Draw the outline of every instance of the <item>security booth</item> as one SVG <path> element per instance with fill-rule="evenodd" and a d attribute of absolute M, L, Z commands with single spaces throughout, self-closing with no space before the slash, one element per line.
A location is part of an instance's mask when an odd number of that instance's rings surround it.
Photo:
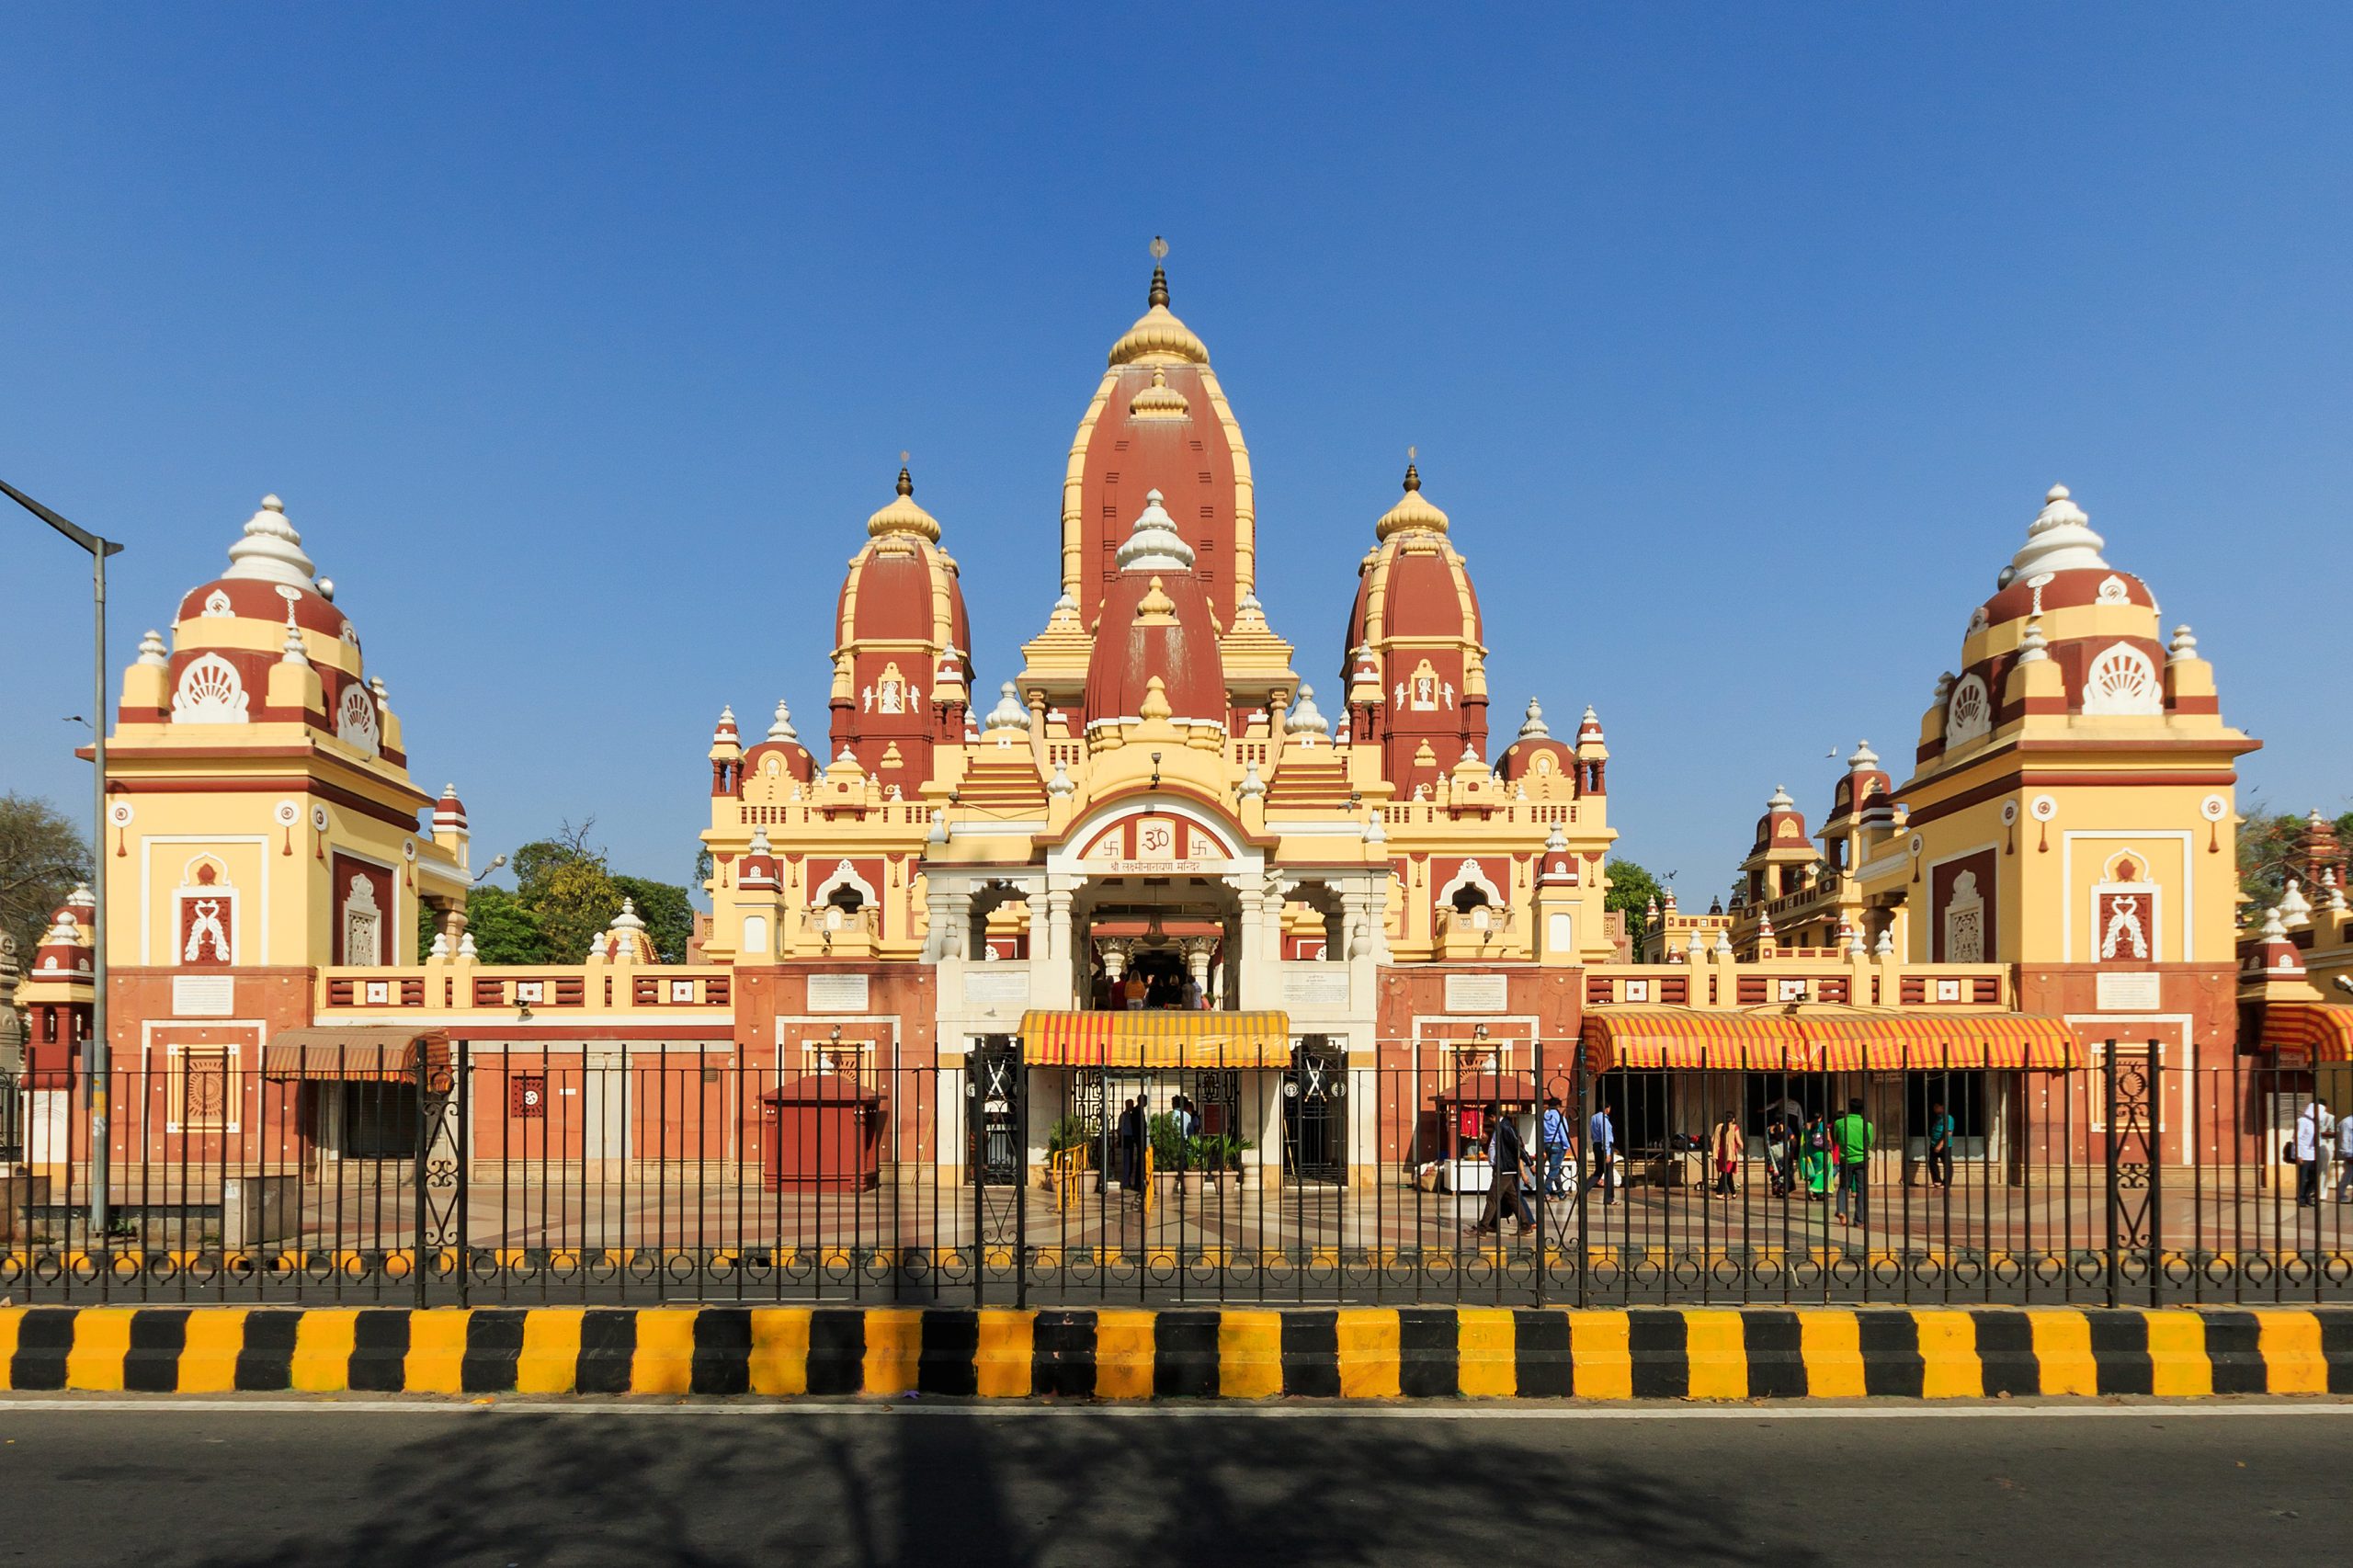
<path fill-rule="evenodd" d="M 884 1096 L 846 1074 L 814 1074 L 801 1076 L 763 1095 L 763 1175 L 766 1190 L 799 1189 L 862 1192 L 879 1187 Z"/>

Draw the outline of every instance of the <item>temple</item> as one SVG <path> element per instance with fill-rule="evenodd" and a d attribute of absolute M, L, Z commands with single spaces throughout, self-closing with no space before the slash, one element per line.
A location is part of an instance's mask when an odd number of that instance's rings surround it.
<path fill-rule="evenodd" d="M 1923 606 L 1961 619 L 1959 671 L 1939 676 L 1908 766 L 1857 746 L 1817 827 L 1776 787 L 1727 899 L 1703 915 L 1665 903 L 1631 938 L 1607 911 L 1610 756 L 1589 673 L 1560 670 L 1561 689 L 1509 694 L 1498 733 L 1487 675 L 1488 627 L 1472 563 L 1509 556 L 1509 524 L 1445 512 L 1413 463 L 1392 496 L 1369 478 L 1354 594 L 1320 628 L 1275 629 L 1259 599 L 1253 460 L 1233 405 L 1156 264 L 1142 316 L 1115 338 L 1068 447 L 1056 535 L 986 542 L 1034 560 L 1039 619 L 1015 669 L 979 669 L 960 578 L 957 520 L 926 510 L 914 472 L 885 473 L 841 582 L 825 713 L 717 720 L 703 765 L 677 758 L 681 789 L 708 788 L 710 926 L 695 963 L 659 964 L 627 910 L 589 950 L 527 968 L 480 962 L 465 923 L 475 868 L 458 790 L 419 789 L 386 684 L 278 500 L 264 498 L 215 579 L 193 587 L 122 676 L 100 860 L 108 887 L 113 1055 L 166 1087 L 112 1118 L 116 1159 L 159 1161 L 266 1129 L 270 1161 L 363 1159 L 410 1133 L 379 1104 L 427 1049 L 466 1048 L 474 1153 L 535 1147 L 551 1160 L 756 1161 L 760 1110 L 741 1085 L 930 1074 L 926 1130 L 891 1149 L 952 1176 L 983 1162 L 1042 1168 L 1057 1121 L 1099 1130 L 1125 1098 L 1183 1096 L 1272 1183 L 1368 1183 L 1477 1128 L 1446 1119 L 1472 1102 L 1524 1102 L 1563 1074 L 1615 1085 L 1630 1145 L 1688 1131 L 1699 1104 L 1737 1105 L 1751 1122 L 1835 1071 L 1896 1114 L 1934 1072 L 1980 1158 L 2086 1136 L 2106 1051 L 2181 1065 L 2325 1065 L 2353 1040 L 2310 972 L 2350 967 L 2342 852 L 2316 836 L 2289 907 L 2243 913 L 2234 871 L 2236 760 L 2258 744 L 2223 722 L 2211 665 L 2057 486 L 1981 602 Z M 27 1111 L 61 1165 L 89 1153 L 67 1089 L 84 1056 L 92 983 L 86 901 L 68 902 L 25 970 Z M 648 1065 L 708 1073 L 709 1102 L 582 1106 L 550 1133 L 548 1074 Z M 2268 1111 L 2249 1097 L 2166 1118 L 2168 1157 L 2255 1138 Z M 1030 1107 L 1017 1131 L 977 1125 L 1001 1113 L 1009 1072 Z"/>

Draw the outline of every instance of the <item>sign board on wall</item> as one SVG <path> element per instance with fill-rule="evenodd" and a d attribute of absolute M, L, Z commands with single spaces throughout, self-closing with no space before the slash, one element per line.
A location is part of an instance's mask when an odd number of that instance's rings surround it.
<path fill-rule="evenodd" d="M 2159 1009 L 2163 1001 L 2162 975 L 2148 971 L 2099 972 L 2096 977 L 2096 1007 L 2101 1011 L 2149 1012 Z"/>
<path fill-rule="evenodd" d="M 984 965 L 966 970 L 963 979 L 963 998 L 967 1005 L 977 1006 L 1006 1005 L 1023 1007 L 1029 1002 L 1030 976 L 1026 966 Z"/>
<path fill-rule="evenodd" d="M 1346 1008 L 1351 1001 L 1348 967 L 1339 964 L 1304 963 L 1286 968 L 1283 977 L 1283 998 L 1287 1008 Z"/>
<path fill-rule="evenodd" d="M 813 974 L 807 981 L 807 1011 L 813 1013 L 841 1012 L 862 1013 L 870 1010 L 870 977 L 863 974 Z"/>
<path fill-rule="evenodd" d="M 183 1017 L 230 1017 L 234 1008 L 233 980 L 230 975 L 182 975 L 172 977 L 173 1015 Z"/>
<path fill-rule="evenodd" d="M 1444 1005 L 1446 1013 L 1504 1013 L 1508 1007 L 1507 976 L 1482 974 L 1449 974 L 1445 979 Z"/>

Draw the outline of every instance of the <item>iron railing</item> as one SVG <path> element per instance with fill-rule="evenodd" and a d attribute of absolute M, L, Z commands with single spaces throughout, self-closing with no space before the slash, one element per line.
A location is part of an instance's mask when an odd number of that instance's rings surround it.
<path fill-rule="evenodd" d="M 87 1231 L 89 1080 L 79 1073 L 27 1073 L 0 1113 L 17 1141 L 0 1174 L 0 1295 L 19 1304 L 63 1301 L 532 1304 L 747 1301 L 1085 1305 L 1415 1303 L 1625 1306 L 1676 1303 L 2154 1304 L 2353 1299 L 2353 1161 L 2312 1166 L 2319 1201 L 2300 1205 L 2293 1119 L 2311 1102 L 2312 1074 L 2248 1065 L 2178 1070 L 2160 1048 L 2119 1044 L 2075 1071 L 1615 1072 L 1594 1077 L 1569 1047 L 1513 1065 L 1410 1047 L 1383 1067 L 1347 1067 L 1336 1041 L 1303 1040 L 1290 1065 L 1029 1066 L 1008 1037 L 944 1068 L 858 1059 L 811 1076 L 654 1052 L 610 1063 L 472 1053 L 465 1045 L 381 1077 L 268 1077 L 228 1055 L 192 1051 L 114 1072 L 111 1233 Z M 1488 1140 L 1496 1106 L 1521 1125 L 1532 1165 L 1561 1167 L 1491 1234 Z M 1854 1162 L 1803 1131 L 1860 1101 L 1871 1134 Z M 1554 1099 L 1573 1139 L 1548 1150 L 1540 1113 Z M 1802 1130 L 1783 1146 L 1768 1142 L 1768 1124 L 1795 1118 Z M 1607 1165 L 1590 1127 L 1599 1113 L 1609 1126 Z"/>

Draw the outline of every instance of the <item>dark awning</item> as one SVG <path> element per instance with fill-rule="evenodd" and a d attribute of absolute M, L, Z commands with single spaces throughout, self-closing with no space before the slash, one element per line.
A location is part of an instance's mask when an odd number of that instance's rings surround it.
<path fill-rule="evenodd" d="M 442 1032 L 389 1027 L 313 1028 L 281 1030 L 264 1047 L 262 1076 L 273 1080 L 319 1079 L 342 1081 L 416 1080 L 420 1062 L 446 1070 L 449 1060 L 448 1038 Z"/>

